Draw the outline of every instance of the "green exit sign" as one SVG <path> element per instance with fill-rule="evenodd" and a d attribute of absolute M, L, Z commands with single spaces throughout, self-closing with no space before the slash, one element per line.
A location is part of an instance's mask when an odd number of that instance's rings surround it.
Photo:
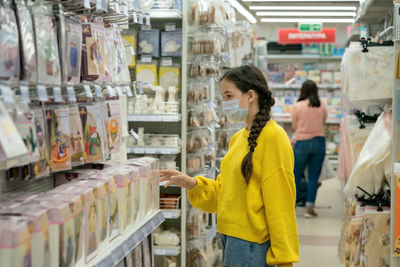
<path fill-rule="evenodd" d="M 299 23 L 299 31 L 314 32 L 318 32 L 322 31 L 322 23 Z"/>

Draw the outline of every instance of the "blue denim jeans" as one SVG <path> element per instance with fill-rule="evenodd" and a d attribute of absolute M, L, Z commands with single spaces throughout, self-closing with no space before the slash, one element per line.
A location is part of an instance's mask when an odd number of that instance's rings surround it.
<path fill-rule="evenodd" d="M 270 246 L 270 241 L 260 244 L 251 242 L 241 239 L 221 234 L 221 236 L 223 247 L 223 267 L 267 267 L 266 258 L 267 253 Z"/>
<path fill-rule="evenodd" d="M 306 201 L 306 207 L 314 207 L 318 185 L 319 176 L 320 176 L 325 156 L 325 137 L 315 137 L 315 138 L 304 140 L 300 140 L 295 143 L 294 151 L 295 161 L 294 171 L 297 195 L 297 202 L 302 201 Z M 304 192 L 305 188 L 305 179 L 304 172 L 306 167 L 308 167 L 308 181 L 306 189 L 306 192 Z"/>

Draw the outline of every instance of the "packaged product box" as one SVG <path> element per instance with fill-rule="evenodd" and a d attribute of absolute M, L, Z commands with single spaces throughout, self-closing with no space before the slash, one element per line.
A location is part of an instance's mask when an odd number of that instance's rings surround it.
<path fill-rule="evenodd" d="M 136 71 L 136 80 L 139 81 L 152 84 L 153 86 L 157 86 L 158 84 L 158 78 L 157 65 L 154 63 L 150 63 L 146 64 L 141 62 L 142 63 L 137 64 Z M 140 92 L 140 87 L 139 90 Z"/>
<path fill-rule="evenodd" d="M 334 84 L 337 85 L 341 85 L 341 72 L 337 71 L 335 71 L 334 74 Z"/>
<path fill-rule="evenodd" d="M 321 74 L 320 70 L 310 70 L 308 73 L 308 79 L 313 81 L 317 84 L 320 84 L 321 82 Z"/>
<path fill-rule="evenodd" d="M 78 106 L 76 105 L 70 105 L 69 108 L 70 130 L 71 157 L 72 166 L 75 166 L 83 164 L 85 160 L 84 156 L 83 137 L 82 124 Z"/>
<path fill-rule="evenodd" d="M 84 228 L 83 230 L 84 224 L 84 204 L 85 202 L 84 195 L 78 192 L 74 193 L 70 192 L 56 192 L 50 191 L 45 194 L 46 197 L 50 197 L 68 203 L 74 217 L 74 241 L 75 247 L 74 254 L 75 264 L 83 264 L 84 244 Z"/>
<path fill-rule="evenodd" d="M 93 176 L 89 178 L 79 178 L 74 181 L 75 185 L 84 185 L 92 188 L 96 201 L 96 209 L 97 217 L 96 226 L 96 230 L 100 247 L 104 245 L 104 243 L 108 242 L 107 229 L 109 218 L 109 209 L 108 204 L 109 206 L 108 193 L 105 181 L 99 179 L 95 179 L 96 176 Z"/>
<path fill-rule="evenodd" d="M 50 233 L 49 237 L 50 245 L 50 266 L 74 266 L 75 262 L 74 256 L 75 248 L 75 224 L 73 211 L 70 208 L 68 202 L 62 201 L 50 196 L 40 196 L 30 202 L 47 209 L 50 223 Z"/>
<path fill-rule="evenodd" d="M 139 38 L 138 42 L 139 52 L 140 55 L 151 55 L 152 57 L 159 58 L 160 56 L 160 31 L 157 29 L 153 29 L 148 31 L 140 30 L 139 33 Z"/>
<path fill-rule="evenodd" d="M 180 70 L 179 66 L 160 66 L 159 71 L 159 84 L 165 88 L 172 87 L 180 88 Z"/>
<path fill-rule="evenodd" d="M 26 218 L 28 221 L 31 220 L 33 224 L 32 241 L 32 267 L 50 266 L 50 258 L 49 235 L 49 222 L 47 213 L 46 209 L 36 206 L 30 205 L 21 205 L 18 207 L 12 207 L 0 209 L 0 217 L 6 214 L 9 216 L 13 216 L 14 213 L 16 217 L 22 218 Z M 1 265 L 4 266 L 16 266 L 14 265 Z"/>
<path fill-rule="evenodd" d="M 300 85 L 304 83 L 307 79 L 307 72 L 303 70 L 299 70 L 295 72 L 296 78 L 296 84 L 299 84 Z"/>
<path fill-rule="evenodd" d="M 73 181 L 73 182 L 59 186 L 52 191 L 53 193 L 72 194 L 81 194 L 84 198 L 84 247 L 85 263 L 87 263 L 95 257 L 97 253 L 99 242 L 98 234 L 97 229 L 97 203 L 93 188 L 81 183 Z"/>
<path fill-rule="evenodd" d="M 334 82 L 333 72 L 329 70 L 323 70 L 320 72 L 321 80 L 321 84 L 326 84 L 330 85 L 335 83 Z"/>
<path fill-rule="evenodd" d="M 31 266 L 32 262 L 32 254 L 31 250 L 32 240 L 32 234 L 34 226 L 32 220 L 28 220 L 25 218 L 10 216 L 0 216 L 0 266 L 12 266 L 18 267 Z"/>
<path fill-rule="evenodd" d="M 161 56 L 166 57 L 180 57 L 182 54 L 182 31 L 181 29 L 177 29 L 174 31 L 166 31 L 161 33 Z"/>
<path fill-rule="evenodd" d="M 139 192 L 140 187 L 139 186 L 140 174 L 139 169 L 135 166 L 124 165 L 120 167 L 126 169 L 129 171 L 129 176 L 131 181 L 130 184 L 130 209 L 129 213 L 130 223 L 131 225 L 135 225 L 138 221 L 139 205 Z"/>

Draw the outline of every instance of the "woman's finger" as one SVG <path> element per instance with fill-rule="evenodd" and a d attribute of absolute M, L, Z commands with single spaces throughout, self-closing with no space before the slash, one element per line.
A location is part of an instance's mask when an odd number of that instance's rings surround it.
<path fill-rule="evenodd" d="M 163 175 L 172 175 L 180 173 L 178 172 L 180 171 L 169 169 L 165 169 L 167 170 L 160 170 L 160 174 Z"/>
<path fill-rule="evenodd" d="M 171 180 L 170 179 L 170 177 L 161 177 L 160 180 L 160 182 L 167 181 Z"/>

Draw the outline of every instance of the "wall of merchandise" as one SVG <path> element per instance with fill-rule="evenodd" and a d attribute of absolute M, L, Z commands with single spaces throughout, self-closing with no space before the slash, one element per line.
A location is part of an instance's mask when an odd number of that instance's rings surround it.
<path fill-rule="evenodd" d="M 1 252 L 2 266 L 21 266 L 29 261 L 34 266 L 143 266 L 164 265 L 197 266 L 202 263 L 212 264 L 219 259 L 221 246 L 214 238 L 216 233 L 215 218 L 193 208 L 187 209 L 186 191 L 175 188 L 160 188 L 157 169 L 162 168 L 176 168 L 194 175 L 202 175 L 216 179 L 217 161 L 226 151 L 235 127 L 221 115 L 216 87 L 217 82 L 225 67 L 237 66 L 251 53 L 253 33 L 246 23 L 236 22 L 234 9 L 227 2 L 205 1 L 201 7 L 194 0 L 191 4 L 178 1 L 112 1 L 51 3 L 17 1 L 15 5 L 5 2 L 0 6 L 0 30 L 6 36 L 3 54 L 10 56 L 2 58 L 0 115 L 0 175 L 1 181 L 0 232 L 17 238 L 2 240 Z M 190 18 L 181 14 L 192 13 Z M 165 224 L 156 229 L 166 219 Z"/>

